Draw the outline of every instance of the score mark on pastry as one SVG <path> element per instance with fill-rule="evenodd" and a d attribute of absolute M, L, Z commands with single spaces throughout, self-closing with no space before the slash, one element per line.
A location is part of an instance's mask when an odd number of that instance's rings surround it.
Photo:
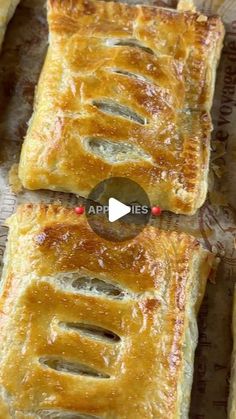
<path fill-rule="evenodd" d="M 52 356 L 48 357 L 40 357 L 39 362 L 43 365 L 47 367 L 55 370 L 62 373 L 66 373 L 87 376 L 105 379 L 110 378 L 110 376 L 101 372 L 97 371 L 90 367 L 86 365 L 81 364 L 77 362 L 70 362 L 61 358 L 57 358 Z"/>
<path fill-rule="evenodd" d="M 98 339 L 105 340 L 111 343 L 118 342 L 120 341 L 120 337 L 116 334 L 109 330 L 107 330 L 98 326 L 93 325 L 84 323 L 80 323 L 60 322 L 59 325 L 61 327 L 68 331 L 71 330 L 77 331 L 94 339 Z"/>
<path fill-rule="evenodd" d="M 110 298 L 115 299 L 122 299 L 128 296 L 127 290 L 123 289 L 116 284 L 116 285 L 107 279 L 106 280 L 97 278 L 88 277 L 82 276 L 84 277 L 76 277 L 75 280 L 72 276 L 72 279 L 68 278 L 66 280 L 67 284 L 71 282 L 72 288 L 76 291 L 94 294 L 95 293 L 98 295 L 104 295 Z M 62 280 L 65 281 L 65 279 Z"/>
<path fill-rule="evenodd" d="M 139 48 L 144 51 L 150 54 L 154 55 L 154 51 L 150 48 L 142 44 L 139 40 L 134 38 L 132 39 L 114 39 L 110 38 L 105 42 L 107 46 L 127 46 L 132 47 Z"/>
<path fill-rule="evenodd" d="M 125 106 L 111 101 L 99 100 L 95 100 L 91 103 L 95 106 L 102 111 L 109 114 L 114 115 L 132 120 L 133 121 L 142 125 L 146 125 L 148 123 L 147 120 L 142 117 L 132 110 Z"/>
<path fill-rule="evenodd" d="M 86 147 L 89 151 L 107 161 L 114 164 L 118 164 L 127 161 L 131 161 L 129 162 L 136 161 L 152 161 L 152 156 L 146 152 L 140 147 L 134 144 L 128 143 L 121 141 L 112 141 L 107 139 L 97 138 L 86 138 L 83 143 L 84 147 Z"/>

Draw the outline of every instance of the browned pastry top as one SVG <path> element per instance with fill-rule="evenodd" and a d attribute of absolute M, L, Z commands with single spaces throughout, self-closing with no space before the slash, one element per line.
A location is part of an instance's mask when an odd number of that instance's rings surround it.
<path fill-rule="evenodd" d="M 68 1 L 50 0 L 48 4 L 48 17 L 50 33 L 48 52 L 37 90 L 34 114 L 23 146 L 19 174 L 24 186 L 30 189 L 47 189 L 67 191 L 86 196 L 97 183 L 111 176 L 123 176 L 133 179 L 143 187 L 149 195 L 152 203 L 178 213 L 194 213 L 203 202 L 206 194 L 211 122 L 209 113 L 213 96 L 215 72 L 221 48 L 224 29 L 219 17 L 206 17 L 194 12 L 179 12 L 162 8 L 97 1 L 72 0 Z"/>
<path fill-rule="evenodd" d="M 193 369 L 193 352 L 196 342 L 195 327 L 195 317 L 203 295 L 205 284 L 212 262 L 212 256 L 200 246 L 193 237 L 183 234 L 161 231 L 149 226 L 136 239 L 121 243 L 113 243 L 100 238 L 91 231 L 84 217 L 78 217 L 72 210 L 54 206 L 26 205 L 18 208 L 17 213 L 9 219 L 10 232 L 4 270 L 3 287 L 0 302 L 0 333 L 1 337 L 0 360 L 0 391 L 2 407 L 21 419 L 29 418 L 47 417 L 46 412 L 59 412 L 63 416 L 64 411 L 98 418 L 141 419 L 178 417 L 186 399 L 188 403 Z"/>

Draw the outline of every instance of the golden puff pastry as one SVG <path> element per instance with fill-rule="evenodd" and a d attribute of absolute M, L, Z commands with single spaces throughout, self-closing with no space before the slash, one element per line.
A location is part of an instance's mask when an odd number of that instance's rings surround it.
<path fill-rule="evenodd" d="M 204 293 L 205 283 L 213 262 L 213 256 L 199 245 L 195 238 L 182 233 L 160 231 L 149 225 L 138 237 L 123 243 L 114 243 L 104 240 L 93 233 L 83 216 L 78 217 L 73 210 L 57 206 L 33 205 L 29 204 L 20 207 L 8 222 L 10 229 L 5 261 L 0 302 L 0 332 L 1 336 L 0 357 L 0 374 L 1 404 L 11 418 L 65 418 L 148 419 L 153 418 L 168 419 L 187 418 L 193 371 L 194 352 L 197 341 L 197 330 L 196 315 Z"/>
<path fill-rule="evenodd" d="M 88 0 L 48 0 L 48 17 L 50 34 L 48 52 L 37 90 L 34 111 L 24 143 L 20 160 L 19 173 L 23 186 L 29 189 L 47 189 L 71 192 L 86 197 L 98 182 L 110 177 L 127 177 L 139 183 L 149 195 L 152 204 L 158 204 L 163 208 L 179 213 L 192 214 L 199 208 L 205 200 L 209 159 L 211 123 L 210 115 L 217 63 L 220 55 L 224 31 L 220 18 L 203 16 L 192 11 L 180 12 L 171 9 Z"/>
<path fill-rule="evenodd" d="M 8 23 L 12 17 L 18 4 L 19 4 L 20 0 L 0 0 L 0 48 L 1 48 L 4 36 L 6 29 Z"/>
<path fill-rule="evenodd" d="M 230 392 L 229 398 L 228 409 L 228 418 L 231 419 L 236 419 L 236 287 L 234 293 L 233 315 L 232 323 L 233 341 L 233 343 L 232 362 L 231 369 Z"/>

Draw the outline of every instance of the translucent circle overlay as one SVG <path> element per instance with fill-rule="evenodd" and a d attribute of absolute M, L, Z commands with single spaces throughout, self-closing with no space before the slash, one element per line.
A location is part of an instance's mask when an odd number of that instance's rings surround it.
<path fill-rule="evenodd" d="M 101 182 L 94 187 L 90 193 L 85 207 L 86 215 L 89 224 L 93 231 L 99 236 L 110 241 L 118 242 L 130 240 L 138 235 L 148 223 L 150 218 L 150 202 L 148 196 L 142 187 L 134 181 L 124 177 L 111 177 Z M 113 198 L 130 207 L 130 213 L 113 222 L 110 222 L 108 217 L 109 213 L 109 198 Z"/>

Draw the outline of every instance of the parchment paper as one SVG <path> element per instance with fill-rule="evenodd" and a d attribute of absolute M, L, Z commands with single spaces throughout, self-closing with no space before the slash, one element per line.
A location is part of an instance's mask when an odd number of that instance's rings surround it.
<path fill-rule="evenodd" d="M 196 354 L 195 370 L 190 417 L 194 419 L 225 419 L 227 415 L 227 402 L 229 382 L 230 358 L 232 346 L 231 333 L 232 296 L 236 273 L 236 151 L 236 0 L 194 0 L 199 9 L 208 14 L 220 14 L 225 22 L 226 30 L 225 46 L 218 72 L 215 96 L 212 114 L 215 128 L 212 137 L 212 149 L 211 168 L 209 178 L 209 195 L 206 203 L 195 216 L 189 217 L 165 213 L 155 223 L 163 228 L 188 231 L 195 236 L 209 249 L 218 255 L 221 260 L 216 277 L 216 284 L 208 283 L 206 294 L 199 316 L 199 343 Z M 63 204 L 75 206 L 79 199 L 72 195 L 44 191 L 36 192 L 23 191 L 17 196 L 10 191 L 8 173 L 12 165 L 18 162 L 21 144 L 27 129 L 27 122 L 31 116 L 34 91 L 42 65 L 47 46 L 47 32 L 45 0 L 23 0 L 8 28 L 0 59 L 0 223 L 3 224 L 5 219 L 12 214 L 19 203 L 44 201 L 49 203 L 60 200 Z M 0 229 L 0 260 L 2 261 L 8 230 L 2 225 Z M 157 1 L 152 4 L 175 6 L 175 0 Z M 132 0 L 132 4 L 139 1 Z"/>

